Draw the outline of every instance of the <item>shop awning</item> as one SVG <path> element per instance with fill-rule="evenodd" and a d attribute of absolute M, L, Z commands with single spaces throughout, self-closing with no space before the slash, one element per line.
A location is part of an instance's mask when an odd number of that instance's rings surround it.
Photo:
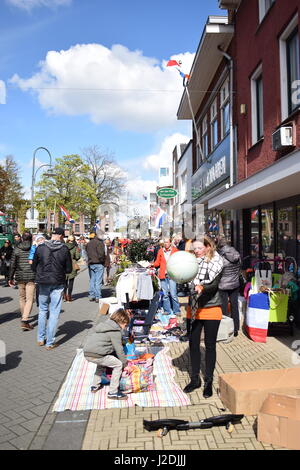
<path fill-rule="evenodd" d="M 208 209 L 240 209 L 251 208 L 283 199 L 300 194 L 300 151 L 298 150 L 285 157 L 268 167 L 234 186 L 209 200 L 208 205 Z"/>
<path fill-rule="evenodd" d="M 228 18 L 220 16 L 210 16 L 203 32 L 190 73 L 190 78 L 188 86 L 193 112 L 195 116 L 203 100 L 207 96 L 205 92 L 209 90 L 209 86 L 221 62 L 224 58 L 218 47 L 219 45 L 225 52 L 228 47 L 233 37 L 234 31 L 234 26 L 228 24 Z M 181 100 L 177 114 L 178 120 L 183 120 L 192 119 L 191 113 L 189 107 L 186 91 L 184 91 Z"/>

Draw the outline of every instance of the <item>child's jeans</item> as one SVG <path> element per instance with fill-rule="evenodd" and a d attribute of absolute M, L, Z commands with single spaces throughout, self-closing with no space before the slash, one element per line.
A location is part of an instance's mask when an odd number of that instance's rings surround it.
<path fill-rule="evenodd" d="M 107 367 L 112 369 L 112 373 L 109 390 L 109 393 L 117 393 L 118 391 L 120 379 L 122 373 L 123 365 L 119 359 L 112 355 L 108 355 L 100 358 L 96 358 L 84 356 L 90 362 L 92 362 L 98 366 L 95 372 L 93 383 L 92 385 L 95 386 L 101 381 L 101 376 L 103 369 Z"/>

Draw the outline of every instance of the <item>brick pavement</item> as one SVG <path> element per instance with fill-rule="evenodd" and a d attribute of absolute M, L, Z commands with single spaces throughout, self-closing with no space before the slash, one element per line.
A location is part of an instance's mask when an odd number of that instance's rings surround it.
<path fill-rule="evenodd" d="M 20 316 L 18 306 L 18 290 L 0 286 L 0 340 L 4 341 L 6 346 L 6 364 L 0 364 L 1 381 L 0 396 L 0 450 L 11 449 L 18 449 L 41 448 L 54 422 L 56 415 L 50 412 L 54 399 L 61 386 L 76 353 L 76 348 L 80 347 L 98 312 L 98 304 L 89 302 L 87 298 L 88 278 L 87 271 L 83 268 L 75 280 L 74 297 L 75 301 L 71 303 L 63 303 L 63 308 L 56 337 L 60 347 L 49 352 L 43 347 L 37 347 L 37 327 L 32 331 L 23 332 L 20 328 Z M 37 322 L 37 308 L 34 303 L 32 314 L 33 321 Z"/>
<path fill-rule="evenodd" d="M 224 372 L 245 371 L 268 368 L 281 368 L 291 366 L 291 341 L 300 337 L 299 330 L 293 338 L 268 338 L 267 344 L 256 344 L 241 335 L 230 344 L 218 344 L 218 360 L 216 370 L 214 397 L 204 401 L 200 390 L 195 391 L 191 396 L 192 405 L 188 407 L 170 408 L 138 408 L 103 410 L 94 410 L 90 412 L 78 412 L 52 413 L 52 408 L 58 393 L 75 355 L 76 349 L 80 347 L 97 314 L 97 305 L 87 301 L 88 271 L 82 270 L 75 281 L 74 296 L 76 300 L 71 304 L 63 304 L 63 312 L 60 319 L 57 337 L 60 347 L 52 351 L 48 351 L 36 345 L 36 329 L 30 332 L 20 331 L 20 316 L 18 312 L 18 291 L 0 286 L 0 340 L 5 341 L 7 349 L 6 364 L 0 366 L 1 377 L 0 400 L 0 450 L 11 449 L 36 449 L 71 448 L 114 450 L 188 450 L 221 449 L 272 449 L 272 447 L 259 443 L 255 436 L 255 417 L 248 417 L 229 434 L 224 428 L 215 428 L 208 430 L 172 431 L 162 439 L 144 430 L 142 424 L 143 419 L 160 419 L 165 417 L 194 420 L 194 421 L 220 413 L 219 409 L 222 405 L 216 394 L 217 375 Z M 169 345 L 179 386 L 184 387 L 189 380 L 188 371 L 189 364 L 188 347 L 187 343 L 174 343 Z M 78 421 L 82 422 L 83 431 L 72 432 Z M 70 437 L 68 443 L 66 437 L 59 442 L 59 432 L 63 432 Z M 37 319 L 37 307 L 33 307 L 33 319 Z M 76 443 L 71 440 L 76 433 Z"/>
<path fill-rule="evenodd" d="M 214 383 L 214 396 L 206 400 L 202 396 L 202 389 L 198 389 L 191 394 L 191 406 L 163 408 L 136 408 L 105 410 L 92 410 L 86 432 L 82 448 L 84 450 L 133 450 L 137 451 L 158 450 L 250 450 L 271 450 L 275 447 L 258 442 L 256 438 L 256 417 L 245 417 L 241 423 L 235 426 L 232 434 L 228 433 L 224 427 L 201 430 L 178 431 L 174 430 L 162 438 L 157 437 L 156 432 L 149 432 L 143 429 L 143 419 L 153 420 L 167 418 L 176 418 L 192 421 L 196 421 L 215 415 L 222 414 L 223 405 L 217 394 L 218 374 L 225 373 L 292 367 L 291 358 L 291 351 L 288 347 L 300 334 L 299 329 L 295 336 L 280 339 L 269 337 L 266 344 L 254 343 L 242 334 L 232 342 L 227 344 L 217 343 L 217 362 Z M 168 345 L 176 373 L 175 379 L 178 385 L 183 388 L 189 381 L 189 356 L 187 343 L 172 343 Z"/>

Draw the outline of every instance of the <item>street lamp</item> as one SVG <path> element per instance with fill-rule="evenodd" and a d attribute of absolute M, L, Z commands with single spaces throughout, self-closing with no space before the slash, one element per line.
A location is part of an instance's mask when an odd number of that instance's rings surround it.
<path fill-rule="evenodd" d="M 31 219 L 34 219 L 34 190 L 36 175 L 39 169 L 46 166 L 51 168 L 52 168 L 52 158 L 50 153 L 48 149 L 44 147 L 39 147 L 34 151 L 33 158 L 32 176 L 31 195 Z M 36 154 L 38 150 L 44 150 L 48 153 L 50 161 L 50 164 L 46 164 L 42 165 L 35 171 L 35 162 Z M 49 172 L 49 176 L 54 176 L 54 174 Z"/>

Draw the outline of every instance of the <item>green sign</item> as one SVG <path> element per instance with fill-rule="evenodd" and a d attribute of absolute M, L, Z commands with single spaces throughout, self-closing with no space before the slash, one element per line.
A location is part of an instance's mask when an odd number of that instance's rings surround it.
<path fill-rule="evenodd" d="M 174 198 L 177 196 L 177 192 L 175 189 L 171 188 L 162 188 L 158 190 L 157 189 L 156 195 L 157 193 L 157 196 L 162 198 L 169 199 Z"/>

